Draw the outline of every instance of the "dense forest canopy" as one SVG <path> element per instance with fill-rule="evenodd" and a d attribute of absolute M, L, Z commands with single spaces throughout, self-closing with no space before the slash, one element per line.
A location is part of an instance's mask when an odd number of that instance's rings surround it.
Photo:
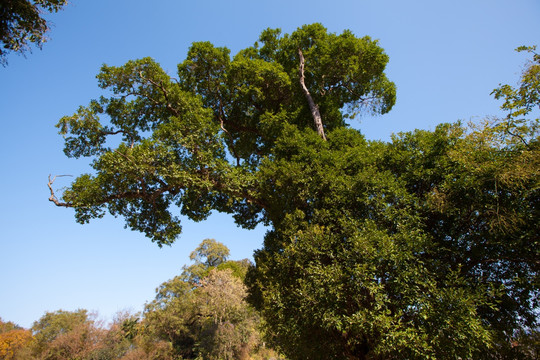
<path fill-rule="evenodd" d="M 105 95 L 60 120 L 58 126 L 65 139 L 65 154 L 71 157 L 90 157 L 94 173 L 81 175 L 57 199 L 50 180 L 51 200 L 58 206 L 74 208 L 77 221 L 84 223 L 108 213 L 125 218 L 127 227 L 142 232 L 160 246 L 172 243 L 181 232 L 179 214 L 201 222 L 214 210 L 232 214 L 238 225 L 250 229 L 261 223 L 269 226 L 262 249 L 258 250 L 246 278 L 250 301 L 260 311 L 267 325 L 269 342 L 291 359 L 432 359 L 524 357 L 529 356 L 521 341 L 537 331 L 538 317 L 538 131 L 539 58 L 534 48 L 520 48 L 534 57 L 523 73 L 519 89 L 504 84 L 493 92 L 509 115 L 471 129 L 459 123 L 439 125 L 433 132 L 420 130 L 395 135 L 391 142 L 367 141 L 360 132 L 348 126 L 346 121 L 362 112 L 381 113 L 389 112 L 396 100 L 395 86 L 383 73 L 389 58 L 373 39 L 357 37 L 347 30 L 340 34 L 329 33 L 321 24 L 311 24 L 288 34 L 269 29 L 262 33 L 257 43 L 231 57 L 230 51 L 207 42 L 194 43 L 173 79 L 152 58 L 130 61 L 122 66 L 103 66 L 97 80 Z"/>

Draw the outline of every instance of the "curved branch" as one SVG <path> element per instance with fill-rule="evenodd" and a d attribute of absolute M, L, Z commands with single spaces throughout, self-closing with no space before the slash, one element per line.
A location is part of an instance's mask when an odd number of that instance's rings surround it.
<path fill-rule="evenodd" d="M 220 116 L 219 115 L 220 127 L 226 134 L 227 134 L 230 139 L 231 145 L 231 149 L 234 157 L 236 158 L 237 166 L 240 166 L 240 158 L 237 153 L 234 146 L 234 139 L 227 129 L 224 126 L 224 122 L 222 117 Z"/>
<path fill-rule="evenodd" d="M 54 176 L 51 181 L 51 175 L 49 174 L 48 180 L 49 180 L 47 185 L 48 185 L 50 192 L 50 194 L 49 201 L 53 202 L 56 206 L 63 207 L 73 207 L 73 205 L 68 203 L 62 202 L 60 202 L 56 196 L 52 187 L 52 185 L 57 177 L 71 176 L 73 175 L 58 175 Z"/>

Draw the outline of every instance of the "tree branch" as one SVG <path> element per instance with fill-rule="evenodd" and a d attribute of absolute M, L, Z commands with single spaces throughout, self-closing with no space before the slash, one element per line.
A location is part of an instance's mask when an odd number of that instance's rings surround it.
<path fill-rule="evenodd" d="M 145 78 L 142 73 L 142 71 L 139 71 L 139 75 L 143 80 L 148 82 L 161 90 L 165 98 L 166 102 L 167 102 L 166 107 L 171 111 L 177 116 L 179 116 L 179 113 L 177 109 L 173 108 L 170 102 L 168 92 L 164 87 L 162 82 L 158 83 L 149 78 Z M 154 101 L 154 100 L 148 97 L 150 100 Z M 158 103 L 157 100 L 156 103 Z"/>
<path fill-rule="evenodd" d="M 54 176 L 51 181 L 51 175 L 49 174 L 48 180 L 49 180 L 47 185 L 48 185 L 50 192 L 50 194 L 49 201 L 53 202 L 56 206 L 63 207 L 73 207 L 73 205 L 64 202 L 60 202 L 55 195 L 52 185 L 57 177 L 72 176 L 70 175 L 58 175 Z"/>
<path fill-rule="evenodd" d="M 232 152 L 237 162 L 237 166 L 240 166 L 240 158 L 237 153 L 234 144 L 234 138 L 224 126 L 224 122 L 223 118 L 225 117 L 224 113 L 221 96 L 220 95 L 219 104 L 219 116 L 220 126 L 223 131 L 227 134 L 230 139 L 231 147 Z"/>
<path fill-rule="evenodd" d="M 299 75 L 300 73 L 300 84 L 308 102 L 314 121 L 316 129 L 318 133 L 322 138 L 322 139 L 326 141 L 326 138 L 324 130 L 321 116 L 317 105 L 314 101 L 308 89 L 305 84 L 304 65 L 305 61 L 301 49 L 298 49 L 298 52 L 300 60 Z"/>

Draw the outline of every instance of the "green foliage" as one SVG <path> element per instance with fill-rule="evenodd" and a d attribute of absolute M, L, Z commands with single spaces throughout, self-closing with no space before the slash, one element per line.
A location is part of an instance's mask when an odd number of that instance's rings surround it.
<path fill-rule="evenodd" d="M 0 6 L 0 64 L 7 65 L 7 54 L 12 51 L 23 54 L 29 49 L 29 43 L 32 43 L 40 47 L 47 39 L 44 34 L 50 29 L 47 23 L 42 17 L 43 12 L 56 12 L 69 2 L 66 0 L 3 0 Z"/>
<path fill-rule="evenodd" d="M 204 239 L 201 243 L 190 255 L 190 259 L 197 264 L 201 264 L 206 267 L 216 267 L 225 262 L 229 255 L 229 249 L 223 244 L 212 239 Z"/>
<path fill-rule="evenodd" d="M 526 51 L 533 54 L 533 59 L 526 66 L 522 74 L 519 88 L 516 89 L 509 85 L 502 85 L 493 91 L 493 93 L 496 99 L 502 98 L 504 102 L 501 108 L 509 112 L 509 118 L 513 118 L 521 116 L 525 116 L 531 112 L 536 106 L 535 106 L 540 100 L 540 95 L 538 95 L 539 82 L 540 76 L 539 72 L 540 62 L 540 56 L 534 51 L 537 47 L 531 47 L 527 48 L 518 48 L 518 51 Z"/>
<path fill-rule="evenodd" d="M 34 358 L 46 360 L 66 360 L 73 359 L 90 360 L 107 358 L 106 353 L 114 353 L 105 348 L 105 344 L 112 341 L 108 337 L 112 334 L 99 327 L 95 320 L 90 317 L 86 310 L 81 309 L 74 312 L 60 310 L 55 312 L 48 312 L 37 321 L 33 325 L 31 329 L 34 335 L 34 340 L 32 347 Z"/>
<path fill-rule="evenodd" d="M 419 131 L 396 136 L 390 144 L 367 142 L 355 131 L 344 129 L 330 133 L 329 142 L 313 144 L 314 138 L 300 133 L 294 134 L 280 144 L 274 160 L 263 167 L 266 197 L 275 197 L 272 203 L 281 205 L 272 211 L 287 213 L 266 236 L 264 247 L 255 254 L 256 267 L 248 274 L 252 302 L 256 303 L 270 327 L 274 343 L 292 359 L 313 358 L 408 358 L 413 359 L 490 358 L 511 352 L 515 329 L 535 327 L 537 323 L 538 265 L 539 244 L 537 240 L 538 198 L 538 163 L 529 177 L 513 183 L 495 183 L 497 166 L 512 159 L 507 152 L 523 153 L 524 148 L 501 150 L 489 146 L 490 171 L 473 172 L 462 156 L 477 138 L 466 136 L 460 125 L 440 125 L 435 132 Z M 513 226 L 498 222 L 511 215 Z"/>
<path fill-rule="evenodd" d="M 74 312 L 60 310 L 55 312 L 47 312 L 34 324 L 29 335 L 34 334 L 33 341 L 27 342 L 25 347 L 15 354 L 19 356 L 14 359 L 70 360 L 74 359 L 83 360 L 99 360 L 143 358 L 142 354 L 149 354 L 148 359 L 159 359 L 157 345 L 148 346 L 143 350 L 142 330 L 137 316 L 126 313 L 119 313 L 107 328 L 90 316 L 87 311 L 82 309 Z"/>
<path fill-rule="evenodd" d="M 36 351 L 40 353 L 44 350 L 48 343 L 50 343 L 63 334 L 69 333 L 70 332 L 89 321 L 87 311 L 81 309 L 74 312 L 59 310 L 55 312 L 48 312 L 41 317 L 38 321 L 34 322 L 32 329 L 34 335 Z"/>
<path fill-rule="evenodd" d="M 178 207 L 180 214 L 197 221 L 203 220 L 214 210 L 232 213 L 239 225 L 252 229 L 258 222 L 271 222 L 265 215 L 266 201 L 257 194 L 258 169 L 262 161 L 272 156 L 274 146 L 294 128 L 312 132 L 313 122 L 299 82 L 298 48 L 305 53 L 306 82 L 319 105 L 327 131 L 344 126 L 344 117 L 340 110 L 347 108 L 351 117 L 361 107 L 368 106 L 372 111 L 385 113 L 395 102 L 395 87 L 383 73 L 388 58 L 376 42 L 368 38 L 358 38 L 348 31 L 340 35 L 330 34 L 319 23 L 302 27 L 290 35 L 281 36 L 279 30 L 267 30 L 261 35 L 260 43 L 241 51 L 231 59 L 228 49 L 215 47 L 207 42 L 193 44 L 185 61 L 178 65 L 178 81 L 173 80 L 150 58 L 127 62 L 123 67 L 104 66 L 98 76 L 99 86 L 114 95 L 91 101 L 89 106 L 80 108 L 74 115 L 62 118 L 57 126 L 65 139 L 65 154 L 71 157 L 89 156 L 95 158 L 92 164 L 96 174 L 81 175 L 61 196 L 67 206 L 75 208 L 77 221 L 82 223 L 103 216 L 106 211 L 125 218 L 127 227 L 144 233 L 160 245 L 169 244 L 181 233 L 180 219 L 170 211 Z M 121 143 L 115 148 L 109 147 L 111 136 L 121 137 Z"/>
<path fill-rule="evenodd" d="M 244 281 L 246 275 L 249 268 L 252 264 L 247 258 L 242 260 L 238 260 L 228 261 L 221 264 L 216 267 L 217 270 L 222 271 L 226 270 L 230 270 L 232 276 Z"/>
<path fill-rule="evenodd" d="M 243 280 L 251 263 L 248 259 L 240 260 L 227 260 L 229 253 L 229 249 L 223 244 L 213 239 L 205 239 L 199 245 L 190 255 L 190 259 L 195 263 L 191 265 L 183 267 L 183 272 L 180 277 L 181 281 L 188 282 L 194 284 L 199 283 L 201 279 L 207 276 L 213 269 L 222 270 L 229 269 L 233 276 Z"/>
<path fill-rule="evenodd" d="M 149 337 L 169 343 L 175 356 L 187 359 L 201 358 L 208 359 L 240 359 L 256 352 L 261 340 L 259 331 L 260 320 L 257 314 L 246 302 L 247 290 L 242 281 L 249 265 L 249 261 L 224 261 L 230 250 L 223 245 L 211 239 L 205 239 L 192 254 L 191 258 L 196 264 L 185 268 L 182 274 L 164 283 L 158 288 L 155 300 L 146 305 L 144 317 L 144 331 Z"/>
<path fill-rule="evenodd" d="M 540 114 L 538 113 L 540 101 L 540 55 L 535 52 L 537 46 L 521 46 L 515 50 L 521 52 L 525 51 L 532 55 L 532 59 L 526 65 L 521 76 L 519 88 L 515 88 L 509 85 L 501 85 L 496 89 L 492 93 L 496 99 L 503 99 L 504 102 L 500 108 L 507 111 L 507 117 L 497 125 L 502 128 L 498 131 L 508 138 L 509 143 L 518 139 L 526 145 L 529 139 L 538 136 L 540 125 Z M 525 117 L 535 115 L 536 119 L 529 119 Z"/>

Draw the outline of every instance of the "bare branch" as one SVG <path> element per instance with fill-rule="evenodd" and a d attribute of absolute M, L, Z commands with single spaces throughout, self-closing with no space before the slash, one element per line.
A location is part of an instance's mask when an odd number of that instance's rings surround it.
<path fill-rule="evenodd" d="M 300 60 L 300 66 L 299 70 L 300 78 L 300 84 L 303 90 L 309 105 L 314 121 L 316 129 L 319 135 L 326 141 L 326 138 L 324 130 L 321 116 L 317 105 L 314 101 L 308 89 L 305 84 L 304 65 L 305 61 L 301 49 L 298 49 L 299 56 Z"/>
<path fill-rule="evenodd" d="M 240 159 L 236 152 L 234 145 L 234 140 L 231 134 L 227 130 L 224 126 L 224 122 L 222 117 L 220 116 L 219 115 L 220 124 L 220 128 L 227 134 L 230 139 L 231 143 L 231 149 L 235 158 L 236 158 L 237 166 L 240 166 Z"/>
<path fill-rule="evenodd" d="M 100 133 L 103 135 L 112 135 L 123 134 L 127 134 L 127 132 L 123 130 L 109 131 L 105 131 L 101 130 Z"/>
<path fill-rule="evenodd" d="M 510 130 L 510 125 L 508 120 L 506 123 L 505 130 L 508 134 L 514 137 L 517 137 L 527 148 L 527 149 L 531 150 L 531 148 L 529 144 L 524 137 L 519 134 L 515 133 L 512 133 Z"/>
<path fill-rule="evenodd" d="M 73 176 L 71 175 L 58 175 L 54 176 L 51 181 L 51 176 L 49 173 L 48 181 L 49 179 L 48 184 L 47 184 L 50 190 L 50 194 L 49 201 L 53 202 L 56 206 L 63 207 L 73 207 L 73 205 L 64 202 L 60 202 L 56 196 L 52 187 L 52 185 L 57 177 Z"/>

